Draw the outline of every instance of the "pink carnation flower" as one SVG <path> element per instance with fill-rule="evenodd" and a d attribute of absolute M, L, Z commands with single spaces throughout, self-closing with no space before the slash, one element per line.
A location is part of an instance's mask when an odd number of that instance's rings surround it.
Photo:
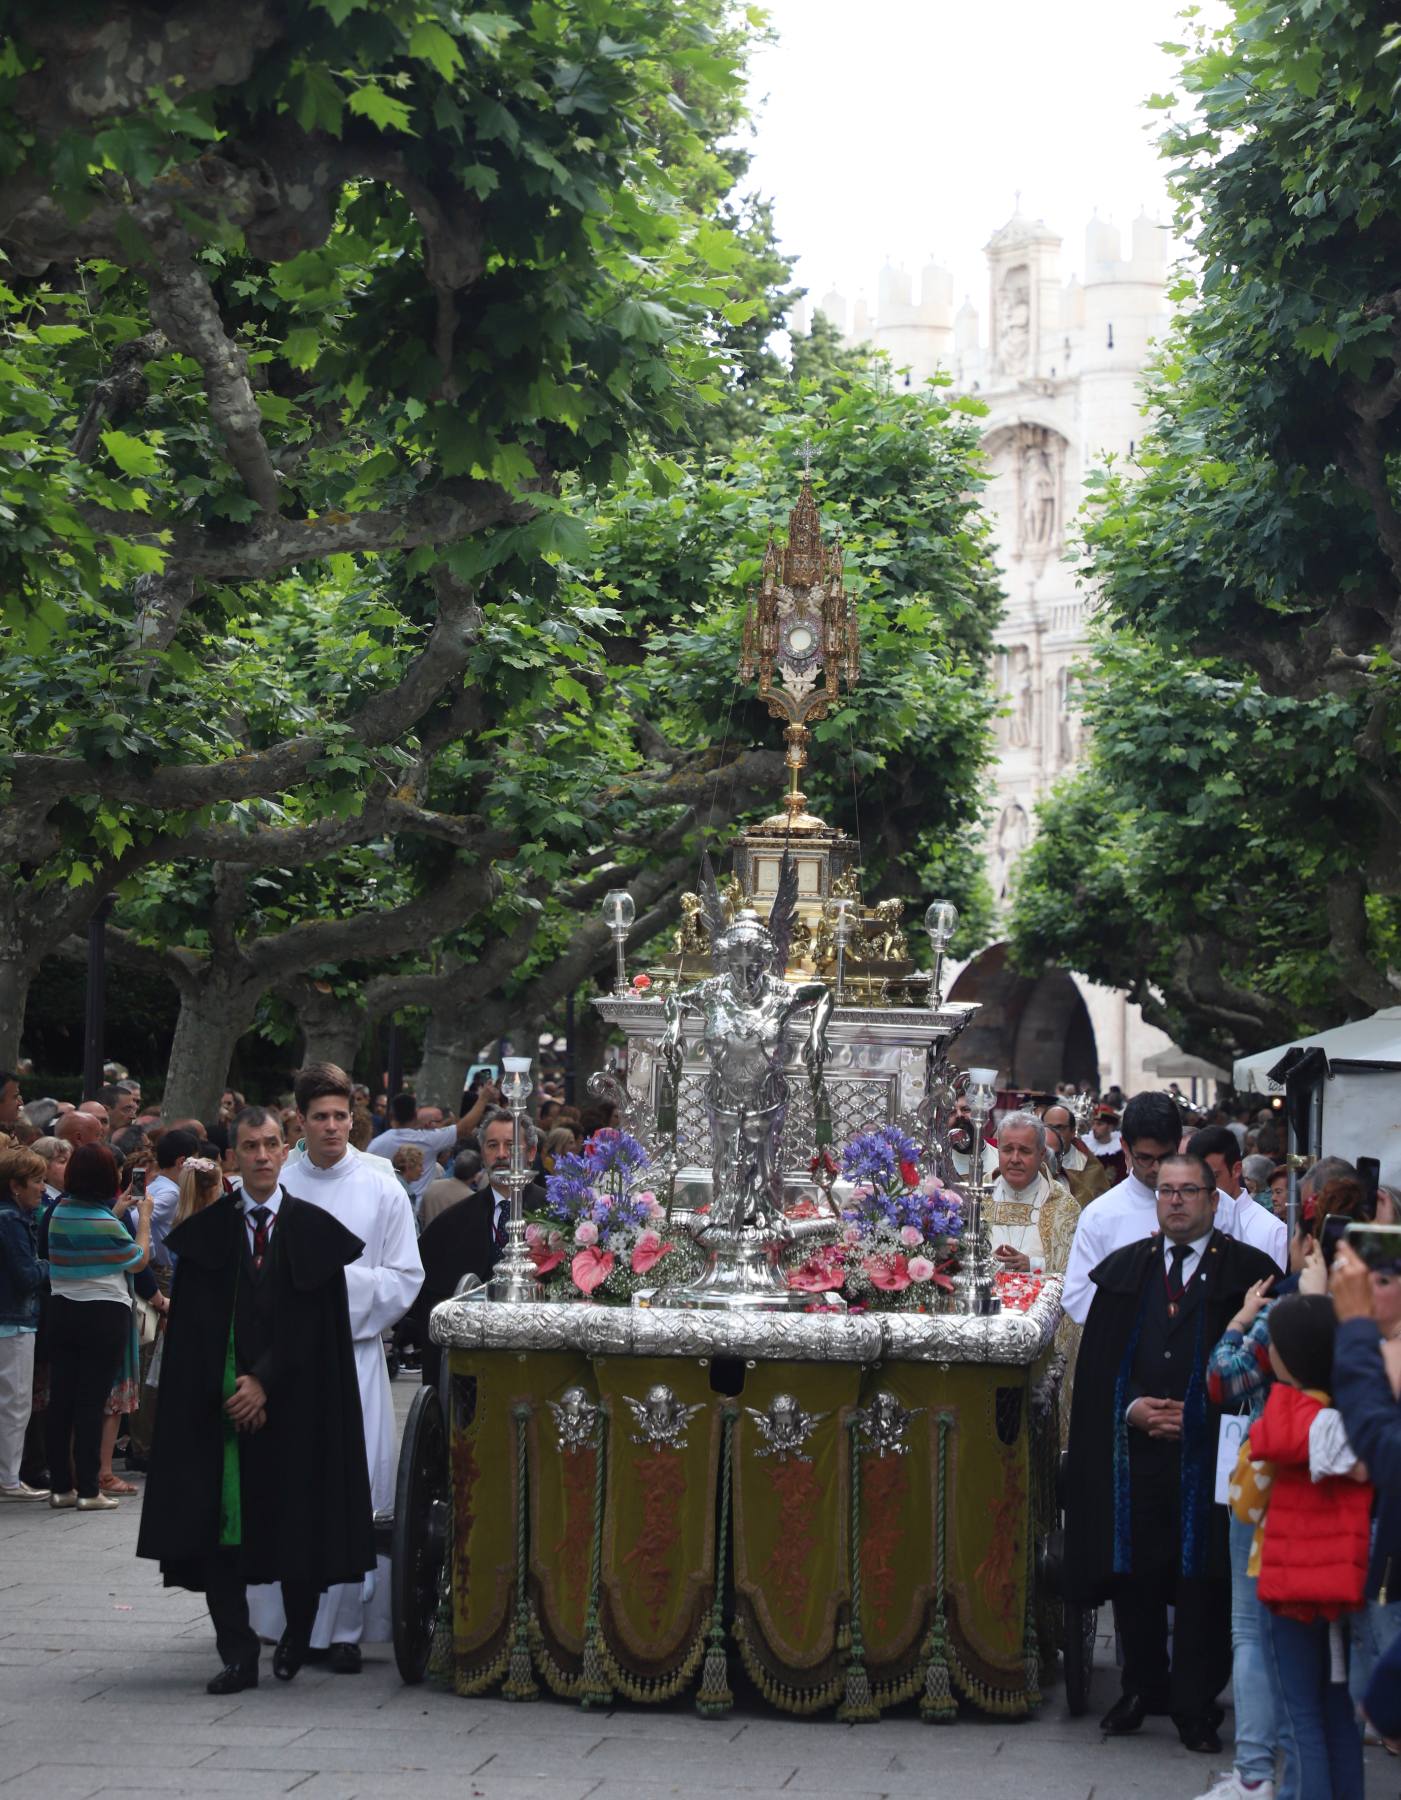
<path fill-rule="evenodd" d="M 596 1245 L 598 1241 L 599 1233 L 597 1225 L 592 1220 L 583 1220 L 575 1228 L 575 1241 L 579 1246 L 588 1247 Z"/>
<path fill-rule="evenodd" d="M 919 1229 L 912 1225 L 906 1225 L 901 1228 L 899 1233 L 900 1241 L 906 1246 L 911 1248 L 922 1242 L 922 1235 Z"/>
<path fill-rule="evenodd" d="M 935 1272 L 935 1267 L 932 1261 L 925 1257 L 914 1257 L 909 1260 L 907 1267 L 909 1276 L 912 1282 L 925 1282 L 930 1280 Z"/>

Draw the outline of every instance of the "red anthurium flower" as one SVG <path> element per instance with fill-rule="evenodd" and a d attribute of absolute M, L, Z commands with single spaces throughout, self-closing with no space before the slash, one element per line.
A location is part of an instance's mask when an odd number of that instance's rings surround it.
<path fill-rule="evenodd" d="M 901 1177 L 907 1187 L 912 1188 L 918 1186 L 921 1178 L 917 1165 L 909 1161 L 902 1161 L 899 1166 Z"/>
<path fill-rule="evenodd" d="M 615 1265 L 614 1253 L 593 1248 L 587 1248 L 576 1252 L 570 1266 L 571 1278 L 578 1289 L 585 1295 L 591 1295 L 610 1275 Z"/>
<path fill-rule="evenodd" d="M 630 1263 L 632 1272 L 637 1275 L 644 1275 L 663 1257 L 675 1247 L 662 1242 L 659 1234 L 653 1231 L 644 1231 L 640 1236 L 631 1254 Z"/>
<path fill-rule="evenodd" d="M 908 1268 L 908 1260 L 902 1253 L 889 1256 L 873 1256 L 866 1259 L 864 1267 L 873 1285 L 883 1292 L 899 1292 L 909 1287 L 911 1280 Z"/>

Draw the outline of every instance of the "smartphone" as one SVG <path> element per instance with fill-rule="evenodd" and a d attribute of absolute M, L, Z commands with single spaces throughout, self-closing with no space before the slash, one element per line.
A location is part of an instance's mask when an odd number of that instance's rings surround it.
<path fill-rule="evenodd" d="M 1363 1216 L 1369 1219 L 1375 1218 L 1378 1189 L 1380 1182 L 1381 1165 L 1378 1158 L 1360 1155 L 1356 1160 L 1359 1180 L 1367 1196 L 1367 1205 Z"/>
<path fill-rule="evenodd" d="M 137 1167 L 132 1174 L 129 1190 L 129 1199 L 133 1205 L 139 1202 L 145 1195 L 147 1170 L 143 1167 Z"/>
<path fill-rule="evenodd" d="M 1354 1222 L 1347 1226 L 1344 1239 L 1370 1269 L 1385 1270 L 1391 1272 L 1401 1270 L 1401 1225 L 1380 1225 Z"/>
<path fill-rule="evenodd" d="M 1338 1244 L 1350 1233 L 1354 1223 L 1349 1215 L 1331 1214 L 1325 1217 L 1318 1232 L 1318 1241 L 1325 1265 L 1330 1267 Z"/>

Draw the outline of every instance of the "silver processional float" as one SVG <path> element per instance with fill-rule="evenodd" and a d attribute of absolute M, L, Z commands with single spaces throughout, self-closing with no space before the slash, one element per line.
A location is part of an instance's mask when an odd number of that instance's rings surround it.
<path fill-rule="evenodd" d="M 745 624 L 740 670 L 785 725 L 788 789 L 780 812 L 743 831 L 725 880 L 705 861 L 670 950 L 629 980 L 625 953 L 634 902 L 621 891 L 604 901 L 619 968 L 612 993 L 593 1002 L 625 1045 L 617 1066 L 594 1077 L 589 1090 L 618 1108 L 607 1154 L 551 1179 L 554 1219 L 524 1217 L 529 1059 L 507 1059 L 502 1095 L 515 1121 L 506 1248 L 490 1282 L 434 1308 L 431 1337 L 445 1348 L 443 1396 L 424 1390 L 406 1429 L 395 1523 L 396 1653 L 407 1680 L 421 1678 L 432 1656 L 462 1693 L 503 1678 L 503 1692 L 525 1698 L 543 1664 L 530 1581 L 549 1586 L 546 1546 L 531 1546 L 529 1580 L 519 1556 L 511 1661 L 478 1665 L 469 1572 L 483 1552 L 453 1537 L 453 1518 L 479 1521 L 491 1500 L 462 1490 L 488 1398 L 513 1393 L 518 1496 L 564 1479 L 585 1445 L 646 1443 L 653 1454 L 684 1453 L 693 1415 L 710 1416 L 743 1447 L 748 1426 L 732 1399 L 694 1399 L 684 1369 L 792 1370 L 795 1389 L 821 1364 L 851 1401 L 826 1413 L 779 1392 L 765 1415 L 769 1455 L 793 1419 L 844 1425 L 854 1463 L 938 1444 L 937 1505 L 952 1518 L 962 1501 L 945 1465 L 947 1430 L 969 1430 L 958 1369 L 985 1369 L 999 1396 L 1020 1394 L 1017 1437 L 999 1414 L 998 1430 L 1022 1460 L 1019 1543 L 1046 1545 L 1046 1480 L 1031 1473 L 1055 1448 L 1057 1277 L 1015 1300 L 996 1274 L 985 1217 L 984 1126 L 996 1100 L 997 1070 L 955 1070 L 949 1052 L 977 1007 L 943 998 L 942 964 L 959 915 L 937 899 L 925 913 L 932 967 L 915 967 L 896 901 L 863 902 L 855 841 L 811 814 L 799 783 L 815 721 L 860 677 L 856 614 L 844 588 L 840 542 L 825 543 L 807 474 L 782 549 L 771 538 Z M 951 1601 L 939 1597 L 926 1678 L 932 1717 L 949 1716 L 955 1687 L 992 1710 L 1030 1711 L 1057 1632 L 1030 1621 L 1044 1600 L 1025 1550 L 1017 1603 L 1016 1644 L 1001 1661 L 983 1640 L 955 1655 Z M 613 1450 L 596 1517 L 599 1618 L 626 1609 L 627 1575 L 608 1568 L 605 1516 L 624 1477 Z M 870 1679 L 848 1651 L 839 1717 L 868 1717 Z M 967 1172 L 957 1175 L 947 1133 L 962 1096 L 972 1129 Z M 526 1393 L 531 1374 L 571 1360 L 579 1375 L 566 1390 Z M 626 1685 L 623 1646 L 593 1643 L 625 1692 L 648 1699 L 656 1687 Z M 555 1474 L 531 1419 L 547 1409 L 560 1421 Z M 935 1404 L 911 1407 L 904 1369 L 934 1383 Z M 626 1415 L 667 1423 L 648 1436 L 621 1437 Z M 981 1504 L 969 1516 L 964 1556 L 988 1524 Z M 1086 1673 L 1090 1633 L 1067 1624 Z M 638 1380 L 638 1392 L 611 1394 L 619 1370 Z M 712 1641 L 725 1630 L 717 1598 Z"/>

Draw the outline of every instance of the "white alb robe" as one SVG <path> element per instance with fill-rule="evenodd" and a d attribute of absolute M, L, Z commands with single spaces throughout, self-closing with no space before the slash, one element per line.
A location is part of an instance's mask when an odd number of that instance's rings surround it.
<path fill-rule="evenodd" d="M 1089 1275 L 1113 1251 L 1159 1231 L 1155 1192 L 1131 1174 L 1081 1211 L 1067 1267 L 1062 1298 L 1065 1313 L 1082 1325 L 1087 1317 L 1095 1290 Z M 1267 1253 L 1282 1271 L 1287 1269 L 1287 1238 L 1284 1223 L 1245 1192 L 1236 1198 L 1218 1189 L 1214 1227 Z"/>
<path fill-rule="evenodd" d="M 331 1213 L 366 1246 L 360 1257 L 346 1269 L 350 1321 L 363 1416 L 372 1504 L 376 1511 L 393 1506 L 397 1468 L 395 1417 L 381 1333 L 399 1321 L 417 1296 L 423 1277 L 411 1201 L 396 1177 L 350 1149 L 335 1166 L 324 1170 L 307 1157 L 285 1164 L 281 1177 L 284 1190 Z M 311 1638 L 313 1648 L 325 1648 L 333 1642 L 387 1641 L 391 1636 L 389 1559 L 382 1556 L 363 1582 L 332 1587 L 322 1596 Z M 249 1587 L 250 1623 L 261 1638 L 277 1640 L 286 1628 L 279 1585 Z"/>
<path fill-rule="evenodd" d="M 1034 1181 L 1024 1190 L 1014 1190 L 1000 1173 L 994 1179 L 986 1209 L 993 1247 L 1007 1246 L 1026 1257 L 1045 1261 L 1048 1253 L 1041 1236 L 1039 1225 L 1042 1204 L 1049 1195 L 1051 1184 L 1045 1174 L 1038 1171 Z"/>

